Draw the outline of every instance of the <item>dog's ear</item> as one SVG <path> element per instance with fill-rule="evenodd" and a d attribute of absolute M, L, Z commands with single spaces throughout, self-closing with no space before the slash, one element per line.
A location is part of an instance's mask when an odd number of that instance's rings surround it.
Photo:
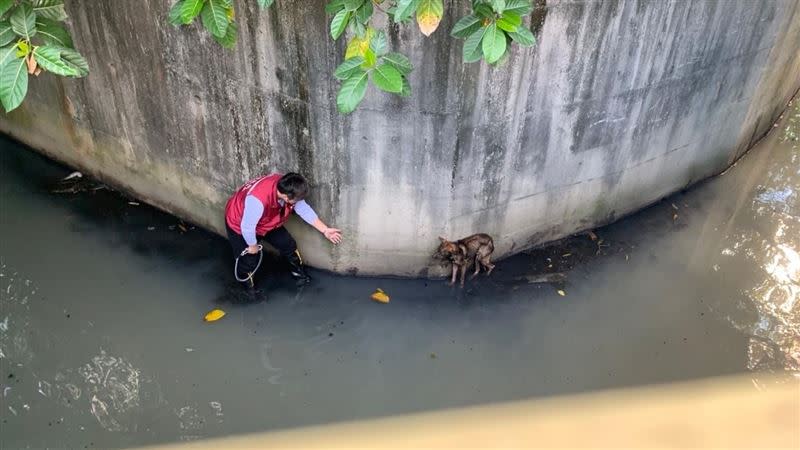
<path fill-rule="evenodd" d="M 439 236 L 438 239 L 443 242 L 447 242 L 447 239 L 441 236 Z"/>

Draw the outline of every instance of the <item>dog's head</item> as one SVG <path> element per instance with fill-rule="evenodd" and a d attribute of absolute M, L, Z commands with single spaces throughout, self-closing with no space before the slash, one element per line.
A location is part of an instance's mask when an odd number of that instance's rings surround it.
<path fill-rule="evenodd" d="M 461 250 L 457 243 L 449 241 L 446 238 L 439 236 L 440 244 L 433 256 L 434 258 L 442 260 L 452 260 L 454 256 L 461 254 Z"/>

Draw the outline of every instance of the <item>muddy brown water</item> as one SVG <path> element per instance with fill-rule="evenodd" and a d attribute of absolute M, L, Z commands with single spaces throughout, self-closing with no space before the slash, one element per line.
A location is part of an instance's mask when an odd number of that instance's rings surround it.
<path fill-rule="evenodd" d="M 491 278 L 479 278 L 462 290 L 450 288 L 442 281 L 370 279 L 336 276 L 314 270 L 315 283 L 300 290 L 275 269 L 267 278 L 268 301 L 245 303 L 230 291 L 229 249 L 225 241 L 114 192 L 102 189 L 55 195 L 47 188 L 71 171 L 4 139 L 0 143 L 0 294 L 0 356 L 3 395 L 0 440 L 4 448 L 37 447 L 102 448 L 169 442 L 493 402 L 749 372 L 757 388 L 761 372 L 796 375 L 800 367 L 800 150 L 775 133 L 728 172 L 605 228 L 501 261 Z M 203 323 L 203 314 L 218 306 L 228 314 L 215 324 Z M 368 297 L 378 287 L 392 296 L 389 305 L 372 302 Z"/>

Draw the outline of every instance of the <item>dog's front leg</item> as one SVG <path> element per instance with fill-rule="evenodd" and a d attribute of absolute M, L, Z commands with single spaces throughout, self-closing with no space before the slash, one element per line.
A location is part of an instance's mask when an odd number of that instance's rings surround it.
<path fill-rule="evenodd" d="M 464 263 L 460 268 L 460 286 L 463 288 L 465 280 L 465 275 L 468 268 L 468 264 Z"/>
<path fill-rule="evenodd" d="M 452 273 L 451 282 L 448 284 L 451 286 L 455 284 L 458 267 L 457 265 L 453 263 L 452 266 Z"/>

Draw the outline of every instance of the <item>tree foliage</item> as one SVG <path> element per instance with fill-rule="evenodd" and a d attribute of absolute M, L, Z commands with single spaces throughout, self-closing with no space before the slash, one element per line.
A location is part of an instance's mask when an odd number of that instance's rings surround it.
<path fill-rule="evenodd" d="M 386 15 L 395 23 L 406 24 L 415 19 L 420 31 L 427 37 L 437 30 L 444 14 L 443 0 L 330 0 L 324 11 L 330 16 L 329 35 L 336 41 L 346 34 L 349 36 L 343 61 L 332 74 L 341 82 L 336 104 L 341 113 L 353 112 L 365 96 L 369 83 L 380 90 L 402 96 L 410 96 L 411 88 L 407 78 L 414 67 L 405 55 L 390 50 L 386 33 L 373 27 L 372 20 L 376 10 Z M 466 64 L 482 60 L 497 65 L 509 51 L 509 44 L 513 42 L 521 46 L 533 46 L 536 38 L 523 23 L 523 18 L 532 12 L 531 0 L 471 0 L 471 13 L 457 21 L 450 33 L 452 37 L 464 39 L 462 59 Z M 236 45 L 237 31 L 232 0 L 179 0 L 172 7 L 169 14 L 169 22 L 177 26 L 191 24 L 199 15 L 203 25 L 223 47 L 232 48 Z M 275 0 L 256 0 L 262 9 L 270 7 Z"/>
<path fill-rule="evenodd" d="M 61 23 L 67 18 L 63 0 L 0 0 L 0 100 L 6 112 L 10 112 L 19 106 L 27 94 L 29 75 L 37 76 L 43 71 L 66 77 L 85 77 L 89 72 L 87 61 L 74 49 L 71 36 Z"/>
<path fill-rule="evenodd" d="M 342 82 L 336 99 L 339 112 L 349 113 L 355 110 L 363 99 L 370 84 L 379 90 L 405 97 L 412 94 L 408 77 L 414 68 L 408 57 L 391 49 L 385 31 L 372 26 L 376 11 L 389 17 L 389 22 L 405 25 L 415 20 L 421 33 L 428 37 L 438 29 L 445 11 L 443 0 L 330 0 L 325 7 L 325 13 L 330 16 L 329 33 L 334 41 L 346 36 L 347 42 L 344 59 L 332 75 Z M 65 77 L 85 77 L 89 71 L 87 61 L 74 49 L 72 38 L 62 23 L 67 17 L 63 0 L 0 0 L 0 100 L 6 112 L 16 109 L 27 94 L 29 75 L 38 76 L 43 70 Z M 457 21 L 450 33 L 452 37 L 464 39 L 462 58 L 466 64 L 483 60 L 490 64 L 498 64 L 508 53 L 511 42 L 525 47 L 535 45 L 535 38 L 522 21 L 532 11 L 531 0 L 470 0 L 471 12 Z M 221 46 L 232 49 L 236 46 L 238 29 L 235 19 L 233 0 L 179 0 L 172 5 L 168 15 L 169 22 L 177 27 L 199 21 Z M 271 7 L 275 0 L 255 0 L 262 10 Z"/>

